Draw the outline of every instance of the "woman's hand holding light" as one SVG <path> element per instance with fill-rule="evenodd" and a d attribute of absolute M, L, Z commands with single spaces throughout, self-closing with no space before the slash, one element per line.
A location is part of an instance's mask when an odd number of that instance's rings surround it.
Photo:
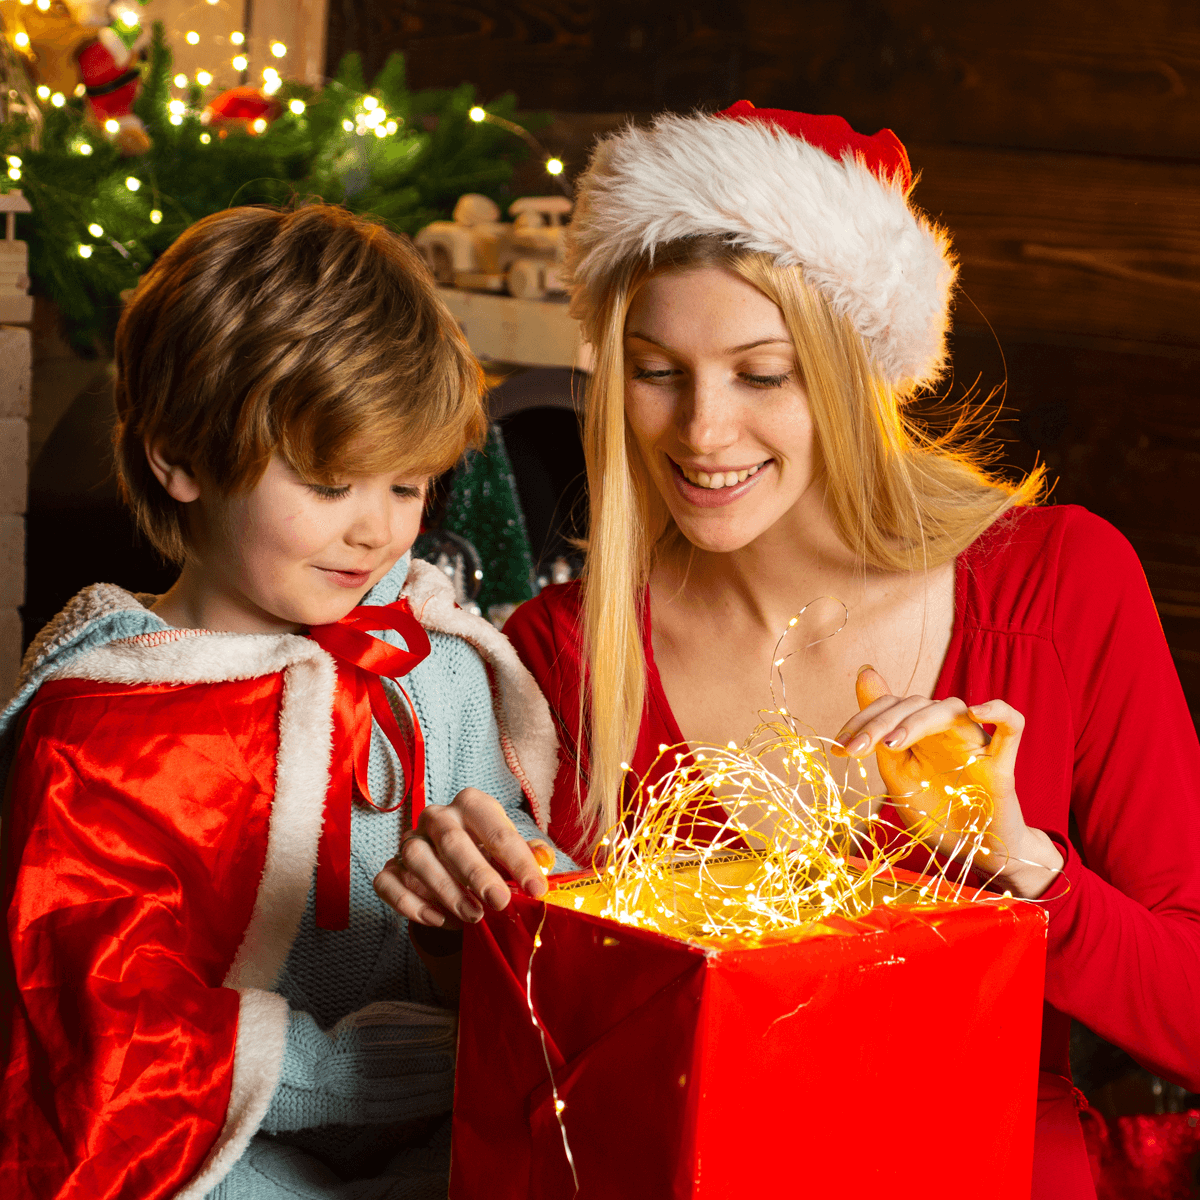
<path fill-rule="evenodd" d="M 458 928 L 481 920 L 486 907 L 500 911 L 510 900 L 510 886 L 492 864 L 501 864 L 530 896 L 542 896 L 547 889 L 545 875 L 554 863 L 554 851 L 546 842 L 525 842 L 497 800 L 476 788 L 462 790 L 449 805 L 431 804 L 420 815 L 416 830 L 403 835 L 399 851 L 373 880 L 376 893 L 403 916 L 424 925 Z"/>
<path fill-rule="evenodd" d="M 994 816 L 982 843 L 988 853 L 975 862 L 978 868 L 1017 896 L 1034 899 L 1047 889 L 1064 863 L 1060 852 L 1045 832 L 1026 826 L 1015 788 L 1015 763 L 1024 723 L 1023 716 L 1003 701 L 995 700 L 969 708 L 958 698 L 935 701 L 919 696 L 896 697 L 878 671 L 864 666 L 855 681 L 860 712 L 838 733 L 832 753 L 859 759 L 874 751 L 888 795 L 900 816 L 910 826 L 924 820 L 923 812 L 938 822 L 942 832 L 934 848 L 949 853 L 975 836 L 956 823 L 954 812 L 939 813 L 937 799 L 948 801 L 943 784 L 959 788 L 974 785 L 984 790 L 993 800 Z M 990 739 L 982 725 L 995 726 Z"/>

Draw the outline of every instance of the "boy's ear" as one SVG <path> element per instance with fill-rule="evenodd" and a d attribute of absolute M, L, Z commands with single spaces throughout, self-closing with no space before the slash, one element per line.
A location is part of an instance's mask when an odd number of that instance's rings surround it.
<path fill-rule="evenodd" d="M 189 503 L 200 498 L 201 491 L 198 482 L 187 466 L 172 461 L 166 450 L 163 440 L 147 438 L 144 447 L 148 462 L 153 473 L 168 494 L 178 502 Z"/>

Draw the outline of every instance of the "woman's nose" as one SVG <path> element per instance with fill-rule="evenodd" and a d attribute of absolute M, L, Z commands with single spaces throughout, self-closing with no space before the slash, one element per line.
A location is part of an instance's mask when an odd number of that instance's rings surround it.
<path fill-rule="evenodd" d="M 710 453 L 732 444 L 737 440 L 739 420 L 736 401 L 719 380 L 707 378 L 698 374 L 681 397 L 676 416 L 680 439 L 697 454 Z"/>

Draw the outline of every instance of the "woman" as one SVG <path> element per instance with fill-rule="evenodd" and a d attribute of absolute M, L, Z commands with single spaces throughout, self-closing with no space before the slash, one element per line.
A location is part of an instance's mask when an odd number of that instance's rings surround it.
<path fill-rule="evenodd" d="M 862 138 L 839 119 L 755 109 L 744 101 L 718 116 L 665 117 L 649 130 L 628 129 L 601 143 L 581 184 L 569 250 L 574 309 L 597 352 L 585 427 L 592 512 L 584 582 L 547 590 L 516 613 L 506 629 L 555 710 L 565 750 L 550 827 L 555 839 L 583 859 L 618 813 L 624 760 L 643 775 L 662 743 L 743 741 L 770 703 L 772 649 L 791 616 L 810 599 L 808 648 L 787 667 L 788 708 L 866 769 L 870 794 L 904 797 L 933 771 L 953 769 L 987 744 L 971 771 L 996 802 L 990 863 L 1004 887 L 1043 904 L 1051 917 L 1033 1195 L 1073 1200 L 1094 1195 L 1066 1060 L 1069 1023 L 1074 1016 L 1160 1074 L 1200 1089 L 1200 750 L 1140 567 L 1130 545 L 1106 523 L 1075 507 L 1037 508 L 1039 473 L 1014 486 L 988 475 L 966 451 L 928 439 L 905 418 L 904 403 L 940 375 L 954 267 L 947 240 L 908 205 L 908 157 L 890 130 Z M 401 907 L 436 898 L 446 912 L 495 881 L 470 837 L 482 814 L 449 813 L 411 842 L 384 884 Z M 1003 1086 L 1004 1063 L 982 1068 L 983 1086 Z"/>

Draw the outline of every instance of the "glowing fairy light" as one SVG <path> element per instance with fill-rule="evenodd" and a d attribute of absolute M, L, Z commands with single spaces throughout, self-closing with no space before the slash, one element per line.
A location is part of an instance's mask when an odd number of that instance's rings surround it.
<path fill-rule="evenodd" d="M 282 81 L 278 74 L 274 74 L 265 78 L 262 88 L 264 95 L 270 96 L 275 94 L 279 90 L 282 85 Z"/>
<path fill-rule="evenodd" d="M 184 114 L 186 107 L 184 102 L 177 99 L 173 99 L 168 104 L 168 111 L 173 114 Z"/>
<path fill-rule="evenodd" d="M 125 179 L 125 185 L 128 190 L 132 192 L 137 192 L 142 186 L 141 181 L 136 177 L 130 176 Z"/>
<path fill-rule="evenodd" d="M 208 145 L 211 141 L 211 135 L 207 132 L 202 132 L 199 137 L 199 141 L 203 144 Z"/>
<path fill-rule="evenodd" d="M 293 99 L 289 101 L 289 109 L 293 114 L 298 116 L 303 114 L 306 110 L 306 105 L 304 101 L 299 99 Z"/>
<path fill-rule="evenodd" d="M 173 82 L 174 86 L 181 89 L 187 87 L 188 83 L 187 75 L 180 73 L 174 76 Z"/>
<path fill-rule="evenodd" d="M 22 173 L 19 167 L 8 167 L 7 174 L 10 179 L 14 181 L 19 181 L 22 177 Z"/>
<path fill-rule="evenodd" d="M 184 119 L 182 114 L 176 113 L 170 115 L 168 118 L 169 123 L 173 126 L 181 126 Z"/>
<path fill-rule="evenodd" d="M 248 63 L 248 59 L 243 55 L 237 55 L 231 61 L 233 67 L 239 72 L 247 69 Z"/>
<path fill-rule="evenodd" d="M 30 45 L 30 40 L 26 31 L 18 31 L 14 36 L 14 43 L 18 49 L 27 50 Z"/>
<path fill-rule="evenodd" d="M 115 134 L 119 132 L 120 128 L 120 122 L 113 118 L 109 118 L 105 120 L 104 125 L 105 131 L 111 134 Z"/>
<path fill-rule="evenodd" d="M 197 70 L 195 76 L 196 82 L 203 87 L 209 86 L 213 80 L 212 74 L 206 70 Z"/>
<path fill-rule="evenodd" d="M 546 161 L 545 168 L 548 173 L 555 176 L 559 175 L 563 172 L 564 166 L 561 160 L 557 158 L 551 158 Z"/>
<path fill-rule="evenodd" d="M 103 227 L 96 223 L 92 223 L 88 225 L 88 231 L 93 237 L 98 238 L 102 237 L 104 233 Z"/>
<path fill-rule="evenodd" d="M 36 94 L 38 98 L 44 100 L 48 99 L 51 93 L 49 87 L 40 84 L 36 89 Z"/>
<path fill-rule="evenodd" d="M 394 120 L 388 120 L 386 124 L 385 129 L 387 134 L 395 134 L 398 129 L 398 123 Z"/>
<path fill-rule="evenodd" d="M 138 13 L 131 9 L 124 9 L 119 14 L 119 19 L 124 26 L 128 29 L 133 29 L 138 27 L 140 20 Z"/>
<path fill-rule="evenodd" d="M 350 133 L 354 132 L 354 124 L 348 119 L 344 119 L 342 122 L 342 126 L 345 132 Z"/>
<path fill-rule="evenodd" d="M 372 96 L 367 96 L 363 98 L 362 105 L 367 112 L 370 112 L 378 107 L 379 103 L 378 99 Z"/>
<path fill-rule="evenodd" d="M 59 92 L 54 92 L 51 96 L 51 104 L 55 107 L 63 107 L 65 103 L 65 97 L 63 93 Z"/>
<path fill-rule="evenodd" d="M 188 44 L 193 46 L 198 44 L 200 40 L 199 34 L 195 31 L 188 31 L 185 35 L 185 39 Z"/>
<path fill-rule="evenodd" d="M 230 33 L 229 38 L 231 44 L 238 46 L 243 45 L 245 41 L 245 34 L 239 31 L 234 31 Z"/>
<path fill-rule="evenodd" d="M 262 133 L 267 127 L 267 122 L 264 118 L 260 117 L 254 120 L 251 125 L 252 130 L 256 133 Z"/>
<path fill-rule="evenodd" d="M 156 225 L 161 223 L 163 216 L 162 212 L 157 209 L 152 209 L 149 214 L 149 219 L 151 223 Z"/>
<path fill-rule="evenodd" d="M 279 41 L 271 42 L 270 49 L 273 56 L 277 58 L 282 58 L 286 56 L 287 52 L 286 45 Z"/>
<path fill-rule="evenodd" d="M 94 247 L 85 243 L 78 246 L 78 253 L 81 258 L 87 259 L 92 256 Z"/>
<path fill-rule="evenodd" d="M 470 119 L 476 123 L 483 122 L 487 115 L 485 110 L 479 106 L 475 106 L 470 109 L 468 114 Z"/>
<path fill-rule="evenodd" d="M 19 168 L 23 165 L 23 161 L 18 155 L 8 155 L 6 158 L 7 165 L 11 168 Z"/>
<path fill-rule="evenodd" d="M 93 147 L 89 142 L 81 141 L 76 148 L 79 153 L 84 156 L 90 156 L 93 152 Z"/>

